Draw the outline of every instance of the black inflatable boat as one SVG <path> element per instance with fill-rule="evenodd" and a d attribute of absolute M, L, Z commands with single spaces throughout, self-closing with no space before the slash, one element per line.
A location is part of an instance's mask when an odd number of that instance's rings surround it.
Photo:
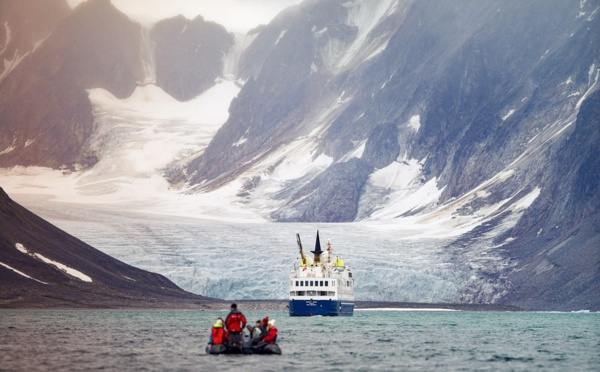
<path fill-rule="evenodd" d="M 281 355 L 282 353 L 281 349 L 277 344 L 273 344 L 257 345 L 247 348 L 248 347 L 242 347 L 232 346 L 224 344 L 208 344 L 206 348 L 206 353 L 209 354 L 270 354 Z"/>

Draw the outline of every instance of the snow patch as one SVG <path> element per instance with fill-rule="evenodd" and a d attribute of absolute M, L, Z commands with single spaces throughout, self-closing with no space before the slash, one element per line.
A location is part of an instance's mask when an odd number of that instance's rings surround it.
<path fill-rule="evenodd" d="M 19 56 L 19 50 L 16 49 L 11 59 L 3 58 L 3 69 L 0 73 L 0 82 L 12 71 L 19 65 L 21 61 L 31 53 L 35 51 L 45 40 L 45 38 L 35 43 L 32 50 L 25 53 Z"/>
<path fill-rule="evenodd" d="M 2 266 L 26 278 L 33 280 L 42 284 L 48 284 L 48 283 L 41 281 L 30 276 L 8 265 L 1 262 L 0 261 L 0 266 Z"/>
<path fill-rule="evenodd" d="M 232 147 L 237 147 L 241 145 L 247 141 L 247 138 L 244 136 L 242 137 L 236 142 L 232 144 Z"/>
<path fill-rule="evenodd" d="M 512 209 L 517 212 L 520 212 L 530 207 L 531 205 L 537 198 L 540 194 L 542 190 L 538 187 L 535 188 L 535 189 L 515 203 L 514 205 L 513 203 Z"/>
<path fill-rule="evenodd" d="M 437 178 L 433 178 L 424 183 L 422 169 L 422 163 L 415 159 L 407 159 L 400 161 L 394 162 L 388 166 L 374 172 L 370 175 L 368 183 L 369 189 L 376 188 L 373 190 L 382 189 L 388 191 L 388 195 L 382 200 L 383 204 L 380 208 L 372 213 L 368 220 L 395 220 L 410 212 L 435 205 L 438 201 L 443 189 L 437 188 Z"/>
<path fill-rule="evenodd" d="M 16 139 L 17 141 L 16 137 L 11 145 L 2 151 L 0 151 L 0 155 L 6 154 L 11 152 L 15 150 L 16 148 Z"/>
<path fill-rule="evenodd" d="M 48 264 L 53 266 L 69 275 L 78 279 L 85 282 L 92 282 L 92 279 L 88 276 L 75 269 L 69 267 L 63 264 L 53 260 L 47 258 L 41 254 L 32 252 L 28 250 L 25 246 L 20 243 L 16 243 L 15 246 L 19 251 L 30 256 L 40 260 Z"/>
<path fill-rule="evenodd" d="M 557 85 L 559 86 L 556 87 L 559 87 L 563 85 L 568 86 L 573 84 L 574 82 L 571 76 L 569 76 L 567 80 Z"/>
<path fill-rule="evenodd" d="M 503 121 L 506 121 L 515 111 L 515 109 L 510 109 L 507 114 L 505 114 L 502 118 Z"/>
<path fill-rule="evenodd" d="M 419 130 L 421 126 L 420 119 L 420 114 L 419 116 L 418 114 L 411 117 L 408 124 L 408 128 L 409 128 L 413 129 L 416 134 Z"/>
<path fill-rule="evenodd" d="M 287 153 L 287 155 L 283 157 L 279 156 L 277 157 L 284 159 L 275 169 L 271 175 L 271 178 L 281 181 L 288 181 L 298 179 L 315 170 L 323 170 L 333 163 L 333 159 L 325 154 L 321 154 L 314 159 L 314 151 L 298 152 L 296 151 Z M 297 145 L 304 147 L 311 144 L 307 143 L 297 143 Z"/>
<path fill-rule="evenodd" d="M 1 55 L 5 52 L 7 47 L 11 41 L 12 39 L 12 34 L 11 29 L 8 23 L 8 21 L 7 20 L 4 24 L 6 39 L 2 49 L 0 52 L 0 56 Z"/>
<path fill-rule="evenodd" d="M 276 46 L 279 42 L 284 36 L 287 32 L 289 30 L 285 30 L 281 31 L 276 41 L 275 40 L 275 44 Z"/>
<path fill-rule="evenodd" d="M 361 141 L 361 142 L 357 148 L 349 154 L 349 157 L 352 158 L 362 158 L 363 152 L 364 154 L 365 147 L 367 140 L 363 140 L 365 141 Z"/>
<path fill-rule="evenodd" d="M 409 188 L 413 184 L 418 181 L 419 177 L 422 175 L 421 166 L 416 159 L 411 159 L 405 161 L 392 163 L 386 167 L 376 171 L 369 176 L 369 180 L 373 186 L 380 187 L 385 189 L 402 190 Z"/>
<path fill-rule="evenodd" d="M 595 90 L 599 77 L 600 73 L 600 69 L 596 69 L 596 68 L 595 64 L 592 64 L 589 69 L 588 74 L 588 84 L 589 88 L 587 90 L 583 95 L 576 105 L 576 109 L 579 109 L 584 100 Z"/>

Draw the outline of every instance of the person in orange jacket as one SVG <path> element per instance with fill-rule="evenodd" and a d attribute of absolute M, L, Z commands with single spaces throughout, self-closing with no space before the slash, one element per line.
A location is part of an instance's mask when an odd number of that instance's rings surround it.
<path fill-rule="evenodd" d="M 212 327 L 211 332 L 210 342 L 213 344 L 222 344 L 227 341 L 229 340 L 229 335 L 227 331 L 223 326 L 223 321 L 220 317 Z"/>

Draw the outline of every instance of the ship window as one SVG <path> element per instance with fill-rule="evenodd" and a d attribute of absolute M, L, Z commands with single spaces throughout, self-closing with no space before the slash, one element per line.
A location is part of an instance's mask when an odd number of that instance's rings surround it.
<path fill-rule="evenodd" d="M 330 281 L 325 281 L 325 286 L 328 286 L 329 282 Z"/>
<path fill-rule="evenodd" d="M 313 281 L 310 281 L 310 286 L 313 286 Z"/>
<path fill-rule="evenodd" d="M 323 286 L 323 281 L 320 281 L 320 286 Z"/>
<path fill-rule="evenodd" d="M 305 286 L 308 286 L 308 282 L 309 283 L 307 279 L 305 282 Z"/>
<path fill-rule="evenodd" d="M 328 291 L 328 295 L 331 296 L 335 296 L 335 292 L 333 291 Z"/>
<path fill-rule="evenodd" d="M 305 296 L 305 291 L 298 291 L 297 294 L 299 296 Z"/>
<path fill-rule="evenodd" d="M 351 278 L 352 277 L 352 273 L 348 273 L 349 277 Z"/>
<path fill-rule="evenodd" d="M 327 293 L 329 292 L 325 291 L 320 291 L 318 292 L 319 296 L 327 296 Z"/>
<path fill-rule="evenodd" d="M 316 291 L 307 291 L 307 295 L 310 296 L 314 296 L 316 295 Z"/>
<path fill-rule="evenodd" d="M 300 281 L 300 286 L 303 286 L 303 281 Z"/>
<path fill-rule="evenodd" d="M 296 294 L 296 292 L 294 291 L 290 291 L 290 296 L 295 296 Z"/>
<path fill-rule="evenodd" d="M 295 285 L 298 286 L 299 286 L 299 282 L 297 280 Z"/>

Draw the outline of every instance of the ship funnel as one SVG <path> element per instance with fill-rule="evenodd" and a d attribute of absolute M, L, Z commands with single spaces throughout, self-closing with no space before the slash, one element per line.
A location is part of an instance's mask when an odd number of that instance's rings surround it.
<path fill-rule="evenodd" d="M 314 264 L 320 263 L 321 261 L 321 255 L 323 252 L 321 248 L 319 234 L 318 230 L 317 229 L 317 234 L 315 246 L 315 250 L 314 251 L 310 251 L 314 254 L 314 261 L 313 259 Z"/>

